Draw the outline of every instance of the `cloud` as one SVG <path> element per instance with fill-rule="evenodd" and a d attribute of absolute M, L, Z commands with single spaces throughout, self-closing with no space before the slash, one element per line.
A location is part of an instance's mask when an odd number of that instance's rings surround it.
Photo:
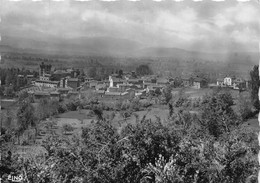
<path fill-rule="evenodd" d="M 199 49 L 210 50 L 222 50 L 229 49 L 231 45 L 236 44 L 240 45 L 243 44 L 245 48 L 255 48 L 256 41 L 259 37 L 259 21 L 260 13 L 254 3 L 224 2 L 197 2 L 197 3 L 186 1 L 181 2 L 167 1 L 162 1 L 161 3 L 140 1 L 136 2 L 116 1 L 112 3 L 99 1 L 79 2 L 67 0 L 63 2 L 13 2 L 5 1 L 1 9 L 2 13 L 2 36 L 7 35 L 26 36 L 37 39 L 40 37 L 44 38 L 50 35 L 62 39 L 69 38 L 92 37 L 101 37 L 103 36 L 121 38 L 132 40 L 139 42 L 146 46 L 175 47 Z"/>

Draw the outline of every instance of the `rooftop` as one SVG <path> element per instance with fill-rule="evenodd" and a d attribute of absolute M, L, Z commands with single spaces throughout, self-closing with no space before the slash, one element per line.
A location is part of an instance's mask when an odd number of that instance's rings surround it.
<path fill-rule="evenodd" d="M 126 80 L 119 78 L 112 77 L 111 80 L 112 78 L 113 82 L 126 82 Z"/>
<path fill-rule="evenodd" d="M 224 78 L 217 78 L 217 81 L 224 81 Z"/>
<path fill-rule="evenodd" d="M 34 95 L 47 96 L 51 95 L 50 94 L 49 92 L 40 91 L 36 91 L 35 90 Z"/>
<path fill-rule="evenodd" d="M 165 84 L 169 82 L 168 79 L 162 78 L 161 78 L 157 80 L 157 83 L 165 83 Z"/>
<path fill-rule="evenodd" d="M 105 92 L 105 95 L 111 95 L 118 96 L 122 96 L 128 94 L 128 92 Z"/>
<path fill-rule="evenodd" d="M 194 78 L 194 82 L 201 82 L 206 80 L 202 78 Z"/>
<path fill-rule="evenodd" d="M 57 70 L 53 72 L 55 73 L 53 74 L 68 74 L 70 73 L 64 70 Z"/>
<path fill-rule="evenodd" d="M 73 82 L 78 82 L 80 80 L 77 78 L 68 78 L 68 81 Z"/>
<path fill-rule="evenodd" d="M 59 95 L 60 93 L 56 91 L 54 91 L 49 93 L 52 95 Z"/>
<path fill-rule="evenodd" d="M 105 90 L 96 90 L 95 92 L 99 94 L 104 94 L 105 92 Z"/>
<path fill-rule="evenodd" d="M 55 81 L 41 80 L 36 80 L 35 82 L 47 83 L 54 84 L 58 84 L 59 82 L 60 81 Z"/>
<path fill-rule="evenodd" d="M 72 89 L 69 88 L 58 88 L 57 91 L 68 91 Z"/>
<path fill-rule="evenodd" d="M 182 76 L 181 79 L 184 80 L 190 80 L 190 77 L 186 76 Z"/>

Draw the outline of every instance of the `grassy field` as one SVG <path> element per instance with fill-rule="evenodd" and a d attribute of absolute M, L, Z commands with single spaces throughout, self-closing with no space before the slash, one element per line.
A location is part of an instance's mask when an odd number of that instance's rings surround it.
<path fill-rule="evenodd" d="M 259 122 L 257 117 L 250 119 L 243 124 L 244 127 L 247 128 L 251 129 L 257 132 L 259 132 L 260 128 Z"/>
<path fill-rule="evenodd" d="M 90 110 L 82 110 L 78 111 L 69 111 L 58 115 L 57 118 L 68 118 L 81 120 L 84 119 L 89 119 L 88 115 Z"/>

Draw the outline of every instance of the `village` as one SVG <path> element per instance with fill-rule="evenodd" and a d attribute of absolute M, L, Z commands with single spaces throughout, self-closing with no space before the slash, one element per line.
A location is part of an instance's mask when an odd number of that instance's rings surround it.
<path fill-rule="evenodd" d="M 47 98 L 58 100 L 71 95 L 79 97 L 83 91 L 91 91 L 95 93 L 101 101 L 112 100 L 124 100 L 136 97 L 145 98 L 149 93 L 158 92 L 162 92 L 166 87 L 171 86 L 174 88 L 188 88 L 202 90 L 200 89 L 219 87 L 228 88 L 242 91 L 248 89 L 248 81 L 245 80 L 239 77 L 231 76 L 222 77 L 217 79 L 216 83 L 208 83 L 207 79 L 205 78 L 182 76 L 176 78 L 166 77 L 161 77 L 154 75 L 137 76 L 135 71 L 124 73 L 125 72 L 111 74 L 106 80 L 99 81 L 87 76 L 82 76 L 79 70 L 75 69 L 53 70 L 52 65 L 42 62 L 39 66 L 39 74 L 38 78 L 34 78 L 33 75 L 18 75 L 17 79 L 17 83 L 22 83 L 26 82 L 25 86 L 21 90 L 16 93 L 19 93 L 26 91 L 36 99 Z"/>

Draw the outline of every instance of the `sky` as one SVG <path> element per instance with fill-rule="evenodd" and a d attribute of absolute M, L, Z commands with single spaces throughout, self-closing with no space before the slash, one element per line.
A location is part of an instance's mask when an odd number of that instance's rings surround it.
<path fill-rule="evenodd" d="M 134 2 L 123 0 L 111 2 L 95 1 L 82 2 L 71 0 L 65 0 L 64 2 L 42 1 L 34 2 L 30 0 L 28 1 L 1 1 L 0 7 L 1 19 L 0 31 L 2 36 L 25 38 L 44 41 L 75 39 L 81 44 L 81 38 L 98 38 L 99 41 L 106 38 L 128 40 L 134 42 L 136 46 L 141 48 L 148 47 L 171 47 L 189 50 L 215 52 L 223 52 L 232 50 L 257 52 L 259 49 L 260 4 L 253 0 L 249 2 L 238 2 L 233 0 L 229 0 L 224 2 L 214 2 L 205 0 L 201 2 L 195 2 L 188 0 L 177 2 L 166 0 L 162 2 L 156 2 L 148 0 L 142 0 Z"/>

